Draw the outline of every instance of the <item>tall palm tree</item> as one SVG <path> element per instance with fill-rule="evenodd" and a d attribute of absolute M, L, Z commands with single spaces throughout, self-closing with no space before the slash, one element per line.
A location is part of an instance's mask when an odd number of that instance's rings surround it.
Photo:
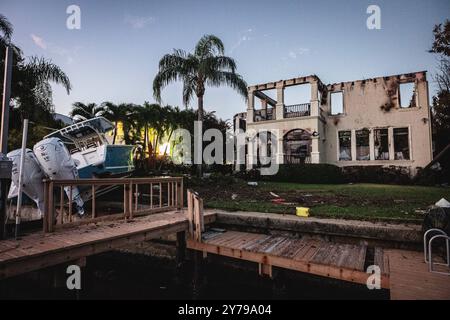
<path fill-rule="evenodd" d="M 91 103 L 85 104 L 81 102 L 75 102 L 72 107 L 72 109 L 70 113 L 70 116 L 74 118 L 77 121 L 82 121 L 94 118 L 99 116 L 103 116 L 105 114 L 105 110 L 104 106 L 99 106 L 95 103 Z"/>
<path fill-rule="evenodd" d="M 178 81 L 183 81 L 183 102 L 187 107 L 195 94 L 197 98 L 198 114 L 198 120 L 203 122 L 204 104 L 204 97 L 206 86 L 218 87 L 224 85 L 226 85 L 234 89 L 247 100 L 247 84 L 240 75 L 236 73 L 236 62 L 231 58 L 225 55 L 224 44 L 219 38 L 213 35 L 204 35 L 196 45 L 193 54 L 177 48 L 172 54 L 167 54 L 163 56 L 159 63 L 159 71 L 155 77 L 153 83 L 153 93 L 157 101 L 161 101 L 161 92 L 164 87 L 173 82 Z M 199 176 L 203 173 L 201 163 L 197 168 Z"/>

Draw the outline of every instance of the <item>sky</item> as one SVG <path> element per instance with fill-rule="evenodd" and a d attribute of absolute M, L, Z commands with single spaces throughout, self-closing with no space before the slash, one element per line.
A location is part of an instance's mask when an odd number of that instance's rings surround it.
<path fill-rule="evenodd" d="M 237 71 L 251 85 L 313 74 L 318 75 L 324 83 L 334 83 L 409 72 L 427 70 L 430 84 L 430 96 L 437 90 L 431 76 L 436 72 L 437 58 L 428 52 L 433 40 L 432 27 L 450 18 L 450 0 L 407 1 L 355 0 L 337 1 L 315 0 L 220 0 L 148 0 L 144 1 L 134 0 L 123 1 L 113 0 L 0 0 L 0 13 L 5 15 L 14 26 L 13 42 L 22 48 L 26 56 L 43 56 L 58 64 L 70 78 L 73 88 L 69 96 L 61 86 L 53 86 L 55 111 L 67 115 L 75 101 L 100 103 L 106 101 L 142 104 L 146 101 L 153 102 L 152 81 L 157 72 L 159 58 L 176 48 L 191 51 L 203 34 L 214 34 L 224 41 L 226 53 L 237 61 Z M 214 111 L 224 120 L 233 118 L 234 113 L 246 111 L 246 103 L 235 91 L 226 87 L 206 89 L 205 105 L 206 111 Z M 162 95 L 163 103 L 182 107 L 182 87 L 179 82 L 165 88 Z M 65 11 L 69 5 L 78 5 L 81 11 L 81 30 L 69 30 L 65 24 L 69 16 Z M 369 5 L 378 5 L 381 11 L 381 29 L 368 29 L 366 23 L 369 16 L 367 9 Z M 292 100 L 296 99 L 295 94 L 285 98 Z M 196 107 L 195 99 L 190 106 Z"/>

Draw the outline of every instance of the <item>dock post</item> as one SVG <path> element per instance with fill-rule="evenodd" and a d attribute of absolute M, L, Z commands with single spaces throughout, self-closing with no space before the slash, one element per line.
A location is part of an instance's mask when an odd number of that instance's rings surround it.
<path fill-rule="evenodd" d="M 193 299 L 196 300 L 201 298 L 201 294 L 204 283 L 204 265 L 203 267 L 204 262 L 203 253 L 199 251 L 192 251 L 194 267 L 193 270 L 192 286 L 193 294 Z"/>
<path fill-rule="evenodd" d="M 185 262 L 186 250 L 186 233 L 187 232 L 183 231 L 182 232 L 178 232 L 176 235 L 176 264 L 178 270 Z"/>
<path fill-rule="evenodd" d="M 185 283 L 186 279 L 185 271 L 186 261 L 186 233 L 187 232 L 183 231 L 182 232 L 178 232 L 176 235 L 176 246 L 175 269 L 175 280 L 177 284 L 180 284 Z"/>

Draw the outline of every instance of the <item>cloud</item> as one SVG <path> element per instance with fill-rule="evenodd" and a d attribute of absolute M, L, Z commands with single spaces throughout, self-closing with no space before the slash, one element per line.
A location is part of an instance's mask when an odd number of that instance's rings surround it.
<path fill-rule="evenodd" d="M 142 17 L 138 16 L 126 15 L 124 19 L 124 23 L 130 26 L 134 29 L 140 29 L 144 28 L 148 25 L 154 23 L 155 19 L 154 17 Z"/>
<path fill-rule="evenodd" d="M 44 38 L 34 34 L 30 34 L 30 36 L 35 45 L 42 49 L 47 51 L 51 53 L 65 58 L 68 64 L 72 64 L 74 62 L 74 58 L 73 56 L 80 48 L 78 47 L 72 50 L 65 48 L 50 42 L 47 42 Z"/>
<path fill-rule="evenodd" d="M 44 39 L 43 38 L 38 36 L 34 34 L 29 35 L 31 36 L 32 40 L 36 46 L 40 47 L 40 48 L 45 50 L 47 49 L 47 45 Z"/>
<path fill-rule="evenodd" d="M 238 38 L 239 38 L 237 42 L 231 47 L 230 52 L 231 54 L 245 42 L 248 41 L 252 40 L 252 34 L 253 30 L 254 29 L 250 28 L 243 31 L 239 32 Z"/>
<path fill-rule="evenodd" d="M 290 50 L 288 53 L 288 57 L 292 59 L 296 59 L 298 57 L 302 55 L 308 54 L 310 50 L 309 48 L 296 48 L 298 49 Z"/>

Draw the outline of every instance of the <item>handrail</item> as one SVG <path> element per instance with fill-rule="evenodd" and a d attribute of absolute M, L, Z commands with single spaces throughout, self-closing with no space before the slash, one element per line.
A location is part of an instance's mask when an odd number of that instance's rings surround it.
<path fill-rule="evenodd" d="M 44 180 L 44 219 L 43 228 L 44 232 L 52 232 L 56 228 L 92 223 L 105 220 L 132 219 L 136 216 L 146 215 L 158 212 L 173 210 L 183 210 L 183 177 L 158 177 L 156 178 L 116 178 L 94 179 L 60 180 Z M 118 206 L 122 213 L 100 212 L 98 205 L 98 197 L 109 192 L 123 187 L 123 199 L 118 195 L 119 201 L 110 201 L 108 211 Z M 81 197 L 84 202 L 83 208 L 86 212 L 86 207 L 90 207 L 90 216 L 86 213 L 76 222 L 74 216 L 73 203 L 79 201 Z"/>
<path fill-rule="evenodd" d="M 427 237 L 430 232 L 436 232 L 441 234 L 447 236 L 447 235 L 443 230 L 435 228 L 434 228 L 427 230 L 424 234 L 423 238 L 424 250 L 424 259 L 425 263 L 429 263 L 429 260 L 427 259 L 428 255 L 428 250 Z"/>
<path fill-rule="evenodd" d="M 450 271 L 448 272 L 437 271 L 433 269 L 434 264 L 435 265 L 443 265 L 449 267 L 450 267 L 450 237 L 446 235 L 434 235 L 430 240 L 428 246 L 428 251 L 429 257 L 428 255 L 429 265 L 429 271 L 433 273 L 441 274 L 446 275 L 450 275 Z M 447 263 L 441 263 L 433 262 L 432 257 L 432 245 L 433 241 L 441 238 L 446 240 L 446 253 Z"/>
<path fill-rule="evenodd" d="M 286 118 L 303 117 L 310 116 L 311 114 L 311 104 L 309 103 L 302 103 L 304 104 L 288 105 L 284 106 L 284 117 Z"/>

